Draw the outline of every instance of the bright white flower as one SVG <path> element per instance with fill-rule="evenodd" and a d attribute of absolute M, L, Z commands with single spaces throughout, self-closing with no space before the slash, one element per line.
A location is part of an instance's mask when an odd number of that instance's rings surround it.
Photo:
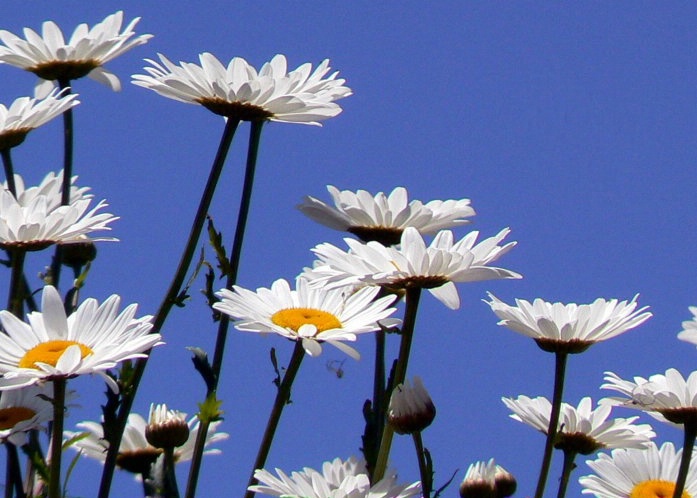
<path fill-rule="evenodd" d="M 293 122 L 319 125 L 319 121 L 338 115 L 342 108 L 334 102 L 353 93 L 344 84 L 345 80 L 337 77 L 338 71 L 327 76 L 330 70 L 329 61 L 325 59 L 312 73 L 312 64 L 306 63 L 289 72 L 285 56 L 277 54 L 258 71 L 242 58 L 234 57 L 226 67 L 212 54 L 204 53 L 199 56 L 200 64 L 181 62 L 177 65 L 159 53 L 160 62 L 145 59 L 152 67 L 144 67 L 148 75 L 133 75 L 133 84 L 152 90 L 165 97 L 186 103 L 199 104 L 215 113 L 229 118 L 252 121 L 270 120 L 284 122 Z"/>
<path fill-rule="evenodd" d="M 410 434 L 422 431 L 431 424 L 436 414 L 436 409 L 434 404 L 420 377 L 415 376 L 413 382 L 413 386 L 406 380 L 404 384 L 400 384 L 392 391 L 388 411 L 388 422 L 398 434 Z"/>
<path fill-rule="evenodd" d="M 310 196 L 306 196 L 303 203 L 298 206 L 299 210 L 315 221 L 333 229 L 351 232 L 365 242 L 374 240 L 386 245 L 394 245 L 400 242 L 401 235 L 406 227 L 413 227 L 423 234 L 430 234 L 442 230 L 470 223 L 466 218 L 476 215 L 468 199 L 442 201 L 434 200 L 424 204 L 417 200 L 408 201 L 407 190 L 403 187 L 397 187 L 387 196 L 382 191 L 374 196 L 364 190 L 353 192 L 348 190 L 340 191 L 330 184 L 327 188 L 332 197 L 335 206 L 330 206 L 322 201 Z"/>
<path fill-rule="evenodd" d="M 600 387 L 618 392 L 625 397 L 607 398 L 603 402 L 639 409 L 647 412 L 656 419 L 677 424 L 681 424 L 687 421 L 697 421 L 697 371 L 692 372 L 686 380 L 677 369 L 672 368 L 667 370 L 665 374 L 654 374 L 647 379 L 636 376 L 633 381 L 624 380 L 612 372 L 606 372 L 604 378 L 606 382 Z"/>
<path fill-rule="evenodd" d="M 646 448 L 655 434 L 649 424 L 633 424 L 639 417 L 608 419 L 612 407 L 608 405 L 601 405 L 592 410 L 592 399 L 584 396 L 577 408 L 566 403 L 562 403 L 558 425 L 558 430 L 555 446 L 561 449 L 570 449 L 582 454 L 589 454 L 603 448 Z M 549 400 L 543 397 L 530 398 L 522 395 L 517 398 L 502 398 L 503 403 L 514 413 L 510 417 L 533 427 L 546 435 L 548 430 L 552 406 Z"/>
<path fill-rule="evenodd" d="M 649 498 L 672 497 L 683 450 L 676 451 L 672 443 L 663 443 L 660 449 L 652 442 L 647 449 L 614 449 L 610 455 L 600 453 L 597 459 L 585 462 L 596 474 L 581 477 L 579 481 L 583 487 L 583 494 L 592 494 L 599 498 Z M 692 457 L 683 494 L 683 498 L 691 498 L 697 496 L 697 459 Z"/>
<path fill-rule="evenodd" d="M 27 432 L 43 428 L 45 424 L 53 419 L 53 406 L 49 400 L 52 396 L 52 384 L 41 386 L 31 386 L 21 389 L 3 392 L 0 398 L 0 442 L 8 441 L 17 446 L 23 446 L 27 440 Z"/>
<path fill-rule="evenodd" d="M 402 234 L 400 247 L 386 246 L 374 241 L 365 244 L 350 238 L 344 239 L 350 249 L 345 251 L 327 243 L 318 245 L 312 251 L 320 258 L 314 268 L 305 274 L 315 284 L 326 283 L 331 287 L 365 284 L 370 285 L 382 285 L 396 289 L 405 289 L 411 287 L 425 288 L 450 309 L 459 309 L 460 301 L 454 282 L 470 282 L 494 279 L 513 278 L 522 278 L 521 274 L 505 269 L 488 266 L 515 246 L 516 242 L 509 242 L 502 246 L 497 245 L 510 233 L 509 229 L 504 229 L 495 236 L 476 243 L 479 232 L 474 231 L 455 243 L 451 231 L 440 231 L 428 247 L 416 228 L 407 227 Z"/>
<path fill-rule="evenodd" d="M 145 434 L 148 424 L 142 416 L 132 412 L 128 418 L 124 434 L 120 444 L 117 465 L 123 469 L 136 474 L 148 473 L 152 464 L 162 454 L 162 450 L 154 447 L 148 443 Z M 71 447 L 88 457 L 104 463 L 109 445 L 104 438 L 102 423 L 86 421 L 76 424 L 81 432 L 64 431 L 65 439 L 70 439 L 86 432 L 87 436 L 75 442 Z M 175 462 L 179 463 L 191 460 L 200 426 L 198 418 L 194 416 L 188 420 L 189 436 L 184 445 L 174 449 Z M 217 431 L 222 421 L 215 421 L 210 424 L 206 438 L 204 455 L 221 454 L 220 449 L 208 448 L 212 445 L 229 437 L 227 433 Z"/>
<path fill-rule="evenodd" d="M 0 389 L 14 389 L 54 378 L 68 378 L 79 375 L 95 373 L 101 375 L 114 392 L 118 392 L 118 384 L 105 372 L 125 360 L 146 357 L 145 352 L 160 343 L 161 334 L 149 333 L 151 327 L 150 316 L 135 318 L 138 305 L 132 304 L 119 313 L 121 298 L 117 295 L 112 295 L 100 305 L 92 298 L 86 300 L 67 318 L 60 294 L 53 286 L 46 286 L 42 293 L 42 312 L 32 312 L 27 315 L 28 323 L 23 322 L 7 310 L 0 311 L 0 322 L 6 334 L 0 334 Z"/>
<path fill-rule="evenodd" d="M 678 339 L 697 345 L 697 307 L 689 307 L 689 311 L 691 312 L 693 316 L 691 320 L 682 322 L 683 330 L 677 335 Z"/>
<path fill-rule="evenodd" d="M 43 22 L 41 35 L 29 28 L 24 28 L 25 40 L 8 31 L 0 30 L 0 41 L 6 46 L 0 46 L 0 63 L 5 63 L 32 72 L 41 78 L 34 93 L 39 97 L 47 95 L 54 87 L 56 81 L 67 81 L 87 76 L 108 86 L 115 91 L 119 91 L 121 87 L 118 77 L 104 68 L 104 64 L 137 46 L 145 43 L 153 36 L 148 34 L 135 36 L 134 28 L 141 18 L 134 19 L 121 31 L 123 20 L 123 12 L 119 10 L 91 28 L 86 24 L 79 24 L 67 44 L 60 28 L 52 21 Z"/>
<path fill-rule="evenodd" d="M 108 224 L 119 218 L 107 213 L 97 213 L 103 208 L 109 205 L 103 200 L 89 210 L 92 195 L 85 192 L 90 189 L 71 186 L 70 205 L 61 206 L 61 192 L 62 172 L 57 175 L 49 174 L 39 186 L 26 189 L 20 175 L 15 175 L 17 197 L 13 196 L 6 188 L 0 189 L 0 248 L 19 248 L 30 251 L 43 249 L 53 244 L 63 244 L 90 241 L 112 241 L 117 239 L 111 238 L 89 239 L 87 236 L 94 231 L 111 229 Z"/>
<path fill-rule="evenodd" d="M 16 99 L 8 108 L 0 103 L 0 151 L 20 145 L 30 131 L 44 124 L 80 103 L 76 94 L 66 95 L 64 91 L 60 92 L 53 91 L 45 98 L 41 100 L 35 98 L 23 97 Z"/>
<path fill-rule="evenodd" d="M 593 303 L 580 305 L 573 303 L 565 304 L 557 302 L 551 303 L 536 298 L 532 303 L 524 300 L 516 299 L 516 306 L 508 305 L 489 293 L 490 302 L 485 301 L 500 319 L 499 324 L 533 339 L 545 350 L 556 350 L 560 347 L 565 347 L 572 353 L 584 351 L 592 344 L 612 338 L 640 325 L 653 315 L 645 311 L 648 307 L 637 308 L 636 296 L 630 301 L 596 299 Z"/>
<path fill-rule="evenodd" d="M 215 294 L 222 300 L 212 306 L 236 320 L 235 326 L 238 330 L 263 333 L 275 333 L 294 341 L 301 340 L 305 351 L 311 356 L 318 356 L 322 351 L 321 343 L 326 342 L 336 347 L 355 359 L 359 358 L 358 352 L 341 341 L 355 341 L 358 334 L 380 330 L 379 320 L 383 323 L 396 309 L 388 307 L 394 300 L 393 295 L 376 299 L 379 289 L 374 287 L 366 287 L 350 293 L 345 289 L 332 289 L 312 288 L 304 278 L 300 277 L 296 279 L 296 290 L 292 290 L 285 279 L 276 280 L 270 289 L 260 288 L 255 292 L 235 285 L 233 291 L 224 289 Z"/>
<path fill-rule="evenodd" d="M 352 457 L 343 463 L 339 458 L 323 464 L 321 473 L 313 469 L 305 467 L 301 472 L 294 472 L 289 476 L 279 469 L 275 469 L 278 477 L 263 469 L 257 469 L 253 475 L 260 484 L 248 487 L 250 491 L 267 495 L 291 498 L 408 498 L 420 495 L 421 489 L 420 482 L 416 482 L 409 485 L 401 485 L 396 483 L 397 475 L 389 470 L 384 478 L 371 487 L 366 468 L 364 462 Z"/>
<path fill-rule="evenodd" d="M 478 461 L 470 464 L 463 480 L 460 485 L 459 491 L 462 498 L 485 496 L 495 496 L 496 484 L 496 480 L 495 482 L 497 466 L 493 458 L 488 461 Z"/>

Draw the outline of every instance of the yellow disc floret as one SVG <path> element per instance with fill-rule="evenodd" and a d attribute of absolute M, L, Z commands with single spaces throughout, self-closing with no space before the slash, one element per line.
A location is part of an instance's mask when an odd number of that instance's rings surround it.
<path fill-rule="evenodd" d="M 343 324 L 332 314 L 321 310 L 309 308 L 291 308 L 278 311 L 271 316 L 271 321 L 278 326 L 290 329 L 297 332 L 302 325 L 313 325 L 317 328 L 318 334 L 324 331 L 332 329 L 341 328 Z"/>
<path fill-rule="evenodd" d="M 55 367 L 59 359 L 68 347 L 76 345 L 79 346 L 81 353 L 81 358 L 84 358 L 94 352 L 88 346 L 74 341 L 64 340 L 53 340 L 41 343 L 29 350 L 25 354 L 20 360 L 18 366 L 21 368 L 31 368 L 38 369 L 35 363 L 44 363 L 49 364 Z"/>
<path fill-rule="evenodd" d="M 639 483 L 634 486 L 628 498 L 672 498 L 675 488 L 675 483 L 669 481 L 659 480 L 647 480 Z M 682 492 L 682 498 L 693 498 L 690 494 L 686 492 Z"/>
<path fill-rule="evenodd" d="M 35 416 L 37 412 L 25 407 L 10 407 L 8 408 L 0 409 L 0 430 L 5 430 L 13 428 L 19 423 L 23 421 L 28 420 Z"/>

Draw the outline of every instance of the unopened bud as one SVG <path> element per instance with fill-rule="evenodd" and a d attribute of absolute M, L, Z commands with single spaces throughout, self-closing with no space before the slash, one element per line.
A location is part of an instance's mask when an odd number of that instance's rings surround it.
<path fill-rule="evenodd" d="M 420 378 L 418 376 L 413 379 L 413 387 L 409 384 L 408 380 L 396 387 L 393 391 L 390 400 L 388 415 L 388 422 L 395 432 L 399 434 L 411 434 L 422 431 L 431 424 L 435 417 L 436 413 L 436 409 L 431 399 Z"/>
<path fill-rule="evenodd" d="M 515 492 L 517 488 L 517 482 L 514 476 L 509 472 L 499 465 L 496 465 L 495 478 L 495 489 L 497 498 L 506 498 L 512 496 Z"/>
<path fill-rule="evenodd" d="M 167 410 L 166 404 L 157 405 L 151 404 L 149 422 L 146 428 L 145 433 L 146 440 L 154 447 L 164 449 L 182 446 L 189 439 L 189 428 L 185 418 L 185 414 L 174 410 Z"/>
<path fill-rule="evenodd" d="M 470 464 L 465 476 L 459 488 L 461 498 L 497 498 L 495 477 L 496 473 L 496 466 L 493 458 L 486 462 L 480 461 Z"/>

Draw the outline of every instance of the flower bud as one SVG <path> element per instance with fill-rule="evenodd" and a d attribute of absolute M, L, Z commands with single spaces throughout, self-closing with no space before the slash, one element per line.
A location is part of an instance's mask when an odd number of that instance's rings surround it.
<path fill-rule="evenodd" d="M 185 418 L 185 414 L 174 410 L 167 410 L 166 404 L 157 405 L 151 404 L 149 422 L 146 428 L 145 433 L 146 440 L 154 447 L 164 449 L 182 446 L 189 439 L 189 428 Z"/>
<path fill-rule="evenodd" d="M 395 432 L 399 434 L 411 434 L 422 431 L 431 424 L 436 414 L 436 409 L 419 376 L 413 379 L 413 387 L 409 384 L 408 380 L 396 387 L 393 391 L 390 400 L 388 415 L 388 422 Z"/>
<path fill-rule="evenodd" d="M 499 465 L 496 465 L 495 476 L 495 490 L 497 498 L 506 498 L 512 496 L 515 492 L 517 488 L 517 482 L 514 476 Z"/>
<path fill-rule="evenodd" d="M 496 473 L 496 466 L 493 458 L 486 462 L 480 461 L 470 464 L 465 476 L 459 488 L 461 498 L 497 498 L 495 477 Z"/>

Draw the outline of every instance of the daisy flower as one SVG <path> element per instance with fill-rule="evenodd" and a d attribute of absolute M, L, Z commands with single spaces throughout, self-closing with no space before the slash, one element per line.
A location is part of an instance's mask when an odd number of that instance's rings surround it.
<path fill-rule="evenodd" d="M 476 215 L 468 199 L 423 202 L 416 200 L 408 201 L 407 190 L 403 187 L 397 187 L 387 196 L 382 191 L 374 196 L 364 190 L 353 192 L 348 190 L 340 191 L 330 184 L 327 188 L 335 205 L 331 206 L 311 196 L 305 197 L 304 202 L 297 207 L 302 213 L 315 221 L 332 229 L 350 232 L 366 242 L 373 240 L 386 245 L 394 245 L 400 242 L 401 235 L 405 228 L 410 226 L 416 228 L 421 234 L 430 234 L 442 230 L 470 223 L 466 218 Z"/>
<path fill-rule="evenodd" d="M 643 448 L 648 446 L 655 434 L 649 424 L 633 424 L 639 417 L 608 419 L 612 407 L 608 405 L 601 405 L 592 410 L 592 398 L 584 397 L 577 407 L 562 402 L 557 434 L 555 440 L 555 447 L 565 450 L 571 450 L 581 454 L 590 454 L 602 448 Z M 550 401 L 543 397 L 530 398 L 525 395 L 517 398 L 502 398 L 503 403 L 514 413 L 510 417 L 532 427 L 547 435 L 552 407 Z"/>
<path fill-rule="evenodd" d="M 510 231 L 506 228 L 495 236 L 476 243 L 479 232 L 474 231 L 455 243 L 451 231 L 440 231 L 428 247 L 416 227 L 407 227 L 402 234 L 400 247 L 385 246 L 374 240 L 365 244 L 350 238 L 344 239 L 350 250 L 345 251 L 327 243 L 318 245 L 312 250 L 319 259 L 314 268 L 305 274 L 315 285 L 326 283 L 331 287 L 351 285 L 381 285 L 397 290 L 415 287 L 426 289 L 440 301 L 451 309 L 459 309 L 460 301 L 454 282 L 470 282 L 494 279 L 513 278 L 522 278 L 521 274 L 501 268 L 488 266 L 515 246 L 516 242 L 499 245 Z"/>
<path fill-rule="evenodd" d="M 276 55 L 258 71 L 242 58 L 235 57 L 226 66 L 210 53 L 199 54 L 200 64 L 181 62 L 177 65 L 159 53 L 160 62 L 145 59 L 152 67 L 145 67 L 146 75 L 133 75 L 133 84 L 152 90 L 165 97 L 186 103 L 199 104 L 214 113 L 228 118 L 251 121 L 262 121 L 267 120 L 319 125 L 319 121 L 338 115 L 342 109 L 334 102 L 353 93 L 344 84 L 345 80 L 337 78 L 338 72 L 334 72 L 327 76 L 330 70 L 329 61 L 325 60 L 312 72 L 312 64 L 306 63 L 288 72 L 285 55 Z"/>
<path fill-rule="evenodd" d="M 250 491 L 267 495 L 291 498 L 407 498 L 420 496 L 421 488 L 420 483 L 416 482 L 409 485 L 398 484 L 396 474 L 388 471 L 387 476 L 371 487 L 367 471 L 363 462 L 352 457 L 344 462 L 339 458 L 323 464 L 321 473 L 313 469 L 307 467 L 298 472 L 294 472 L 289 476 L 279 469 L 275 469 L 278 477 L 263 469 L 257 469 L 254 474 L 255 479 L 262 483 L 248 487 Z"/>
<path fill-rule="evenodd" d="M 41 35 L 29 28 L 24 28 L 24 39 L 5 30 L 0 30 L 0 41 L 5 45 L 0 47 L 0 63 L 5 63 L 32 72 L 40 78 L 35 91 L 37 97 L 45 96 L 55 87 L 55 81 L 65 82 L 87 76 L 110 87 L 113 91 L 119 91 L 121 87 L 118 77 L 104 68 L 104 64 L 137 46 L 145 43 L 153 36 L 148 34 L 135 36 L 134 28 L 141 18 L 134 19 L 121 31 L 123 20 L 123 12 L 119 10 L 91 28 L 86 24 L 79 24 L 67 44 L 60 28 L 52 21 L 43 22 Z"/>
<path fill-rule="evenodd" d="M 66 95 L 64 91 L 53 91 L 43 99 L 23 97 L 17 99 L 8 107 L 0 103 L 0 150 L 5 150 L 18 146 L 23 142 L 30 131 L 44 124 L 80 103 L 77 99 L 77 94 Z"/>
<path fill-rule="evenodd" d="M 186 443 L 189 437 L 189 429 L 186 419 L 186 414 L 175 410 L 168 410 L 166 404 L 151 404 L 148 425 L 145 432 L 146 439 L 152 445 L 157 448 L 165 449 L 179 447 Z"/>
<path fill-rule="evenodd" d="M 604 383 L 601 388 L 619 392 L 623 397 L 606 398 L 606 403 L 621 405 L 646 411 L 656 419 L 682 425 L 687 421 L 697 421 L 697 371 L 691 373 L 686 380 L 676 369 L 670 368 L 663 374 L 652 375 L 647 379 L 640 377 L 634 377 L 633 381 L 624 380 L 612 372 L 605 372 Z"/>
<path fill-rule="evenodd" d="M 68 378 L 83 374 L 100 374 L 114 392 L 118 392 L 118 385 L 105 371 L 114 367 L 121 361 L 148 356 L 144 353 L 160 343 L 161 334 L 149 333 L 151 327 L 150 316 L 135 318 L 138 305 L 132 304 L 119 313 L 121 298 L 117 295 L 112 295 L 100 305 L 92 298 L 86 300 L 67 318 L 60 294 L 53 286 L 46 286 L 42 292 L 42 312 L 32 312 L 27 315 L 28 323 L 24 322 L 6 310 L 0 311 L 0 322 L 6 334 L 0 334 L 0 389 L 15 389 L 55 378 Z"/>
<path fill-rule="evenodd" d="M 595 343 L 612 338 L 638 326 L 653 315 L 645 311 L 648 307 L 637 308 L 636 296 L 630 301 L 596 299 L 592 304 L 558 303 L 550 303 L 537 298 L 531 303 L 525 300 L 516 299 L 516 306 L 508 305 L 489 293 L 490 301 L 485 301 L 501 321 L 497 323 L 533 339 L 543 350 L 555 352 L 563 349 L 570 353 L 580 353 Z"/>
<path fill-rule="evenodd" d="M 228 315 L 237 321 L 234 326 L 239 330 L 262 333 L 274 333 L 294 341 L 301 340 L 307 355 L 318 356 L 322 351 L 321 343 L 329 343 L 357 360 L 359 353 L 342 341 L 355 341 L 358 334 L 381 330 L 378 322 L 383 321 L 396 310 L 389 305 L 395 300 L 393 296 L 378 298 L 379 288 L 365 287 L 352 293 L 344 289 L 327 289 L 311 287 L 306 279 L 299 277 L 296 281 L 296 290 L 291 290 L 289 283 L 283 279 L 276 280 L 270 289 L 260 288 L 256 292 L 236 286 L 231 290 L 224 289 L 215 294 L 222 300 L 212 305 L 215 309 Z"/>
<path fill-rule="evenodd" d="M 84 195 L 88 189 L 72 186 L 70 204 L 62 206 L 60 193 L 62 174 L 47 176 L 38 187 L 25 188 L 24 183 L 19 175 L 15 175 L 17 198 L 6 189 L 0 189 L 0 248 L 16 248 L 30 251 L 43 249 L 53 244 L 61 244 L 94 241 L 112 241 L 117 239 L 109 238 L 90 239 L 87 237 L 92 231 L 109 230 L 108 224 L 119 218 L 107 213 L 97 213 L 107 205 L 103 200 L 89 210 L 92 194 Z"/>
<path fill-rule="evenodd" d="M 682 322 L 683 330 L 677 335 L 678 339 L 697 345 L 697 307 L 689 307 L 689 311 L 691 312 L 693 316 L 691 320 Z"/>
<path fill-rule="evenodd" d="M 410 434 L 422 431 L 431 424 L 435 417 L 436 413 L 436 409 L 434 404 L 420 377 L 416 376 L 413 381 L 413 385 L 406 381 L 395 388 L 391 394 L 388 411 L 388 422 L 398 434 Z"/>
<path fill-rule="evenodd" d="M 31 386 L 21 389 L 3 392 L 0 398 L 0 441 L 9 442 L 17 446 L 23 446 L 27 441 L 27 433 L 32 430 L 41 429 L 53 419 L 53 405 L 48 399 L 52 398 L 52 384 L 42 386 Z"/>
<path fill-rule="evenodd" d="M 124 434 L 120 444 L 117 460 L 117 465 L 124 470 L 137 474 L 148 474 L 151 466 L 164 451 L 156 448 L 148 443 L 145 435 L 148 423 L 140 414 L 131 413 L 128 418 Z M 80 432 L 65 431 L 64 436 L 68 440 L 85 433 L 86 436 L 74 442 L 71 447 L 87 457 L 104 463 L 109 444 L 104 438 L 103 427 L 101 423 L 90 421 L 85 421 L 77 424 Z M 174 449 L 174 456 L 177 463 L 191 460 L 200 425 L 198 418 L 194 416 L 188 420 L 189 437 L 183 445 Z M 219 449 L 208 447 L 230 437 L 227 433 L 217 431 L 222 421 L 216 421 L 210 423 L 206 439 L 204 454 L 210 455 L 222 453 Z"/>
<path fill-rule="evenodd" d="M 614 449 L 610 455 L 601 453 L 596 460 L 586 462 L 595 474 L 584 476 L 579 479 L 584 494 L 592 494 L 599 498 L 653 498 L 673 496 L 681 458 L 682 450 L 675 450 L 673 444 L 668 442 L 659 448 L 652 442 L 646 449 Z M 684 498 L 697 497 L 697 460 L 692 459 L 689 469 L 683 495 Z"/>

